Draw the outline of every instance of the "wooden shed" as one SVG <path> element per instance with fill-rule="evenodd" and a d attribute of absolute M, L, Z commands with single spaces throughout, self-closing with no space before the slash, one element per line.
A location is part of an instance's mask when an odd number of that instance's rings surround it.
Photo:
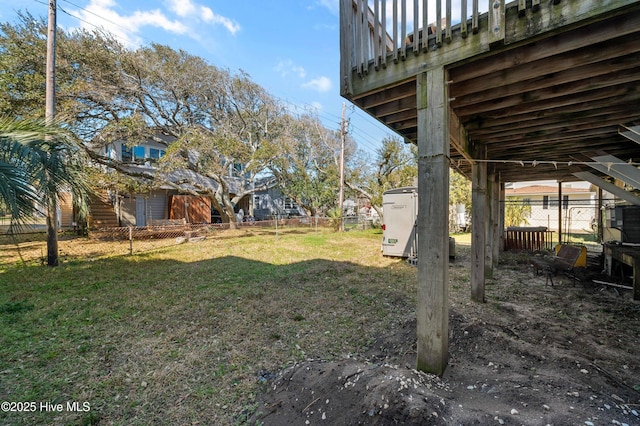
<path fill-rule="evenodd" d="M 185 219 L 187 223 L 211 223 L 211 202 L 207 197 L 188 195 L 172 195 L 170 198 L 170 204 L 169 219 Z"/>

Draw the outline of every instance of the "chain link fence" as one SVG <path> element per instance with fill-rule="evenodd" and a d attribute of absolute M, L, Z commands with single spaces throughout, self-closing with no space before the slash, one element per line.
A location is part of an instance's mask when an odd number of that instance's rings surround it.
<path fill-rule="evenodd" d="M 551 237 L 556 244 L 558 240 L 558 229 L 562 234 L 562 243 L 570 243 L 576 240 L 583 242 L 597 242 L 598 216 L 597 199 L 583 196 L 574 198 L 566 197 L 560 202 L 555 198 L 534 199 L 522 198 L 507 199 L 504 206 L 506 229 L 527 227 L 546 230 L 546 242 Z"/>
<path fill-rule="evenodd" d="M 595 231 L 597 212 L 597 208 L 596 203 L 592 200 L 579 200 L 572 200 L 562 205 L 562 216 L 561 229 L 563 233 L 587 234 Z M 505 201 L 506 210 L 512 207 L 521 207 L 523 212 L 521 222 L 513 225 L 515 226 L 543 226 L 553 231 L 558 232 L 559 216 L 557 203 L 553 204 L 540 201 L 524 200 Z"/>
<path fill-rule="evenodd" d="M 140 227 L 119 227 L 90 230 L 87 235 L 80 235 L 79 231 L 67 230 L 59 234 L 59 252 L 61 260 L 82 259 L 136 254 L 186 243 L 195 243 L 210 238 L 223 238 L 231 235 L 268 234 L 275 236 L 292 232 L 313 232 L 330 229 L 337 230 L 341 222 L 345 231 L 368 229 L 373 226 L 371 222 L 357 217 L 349 217 L 334 219 L 322 217 L 294 218 L 241 222 L 233 224 L 169 224 Z M 47 254 L 46 241 L 46 233 L 43 227 L 23 227 L 20 233 L 7 233 L 7 230 L 0 234 L 0 269 L 3 264 L 45 263 Z M 79 238 L 83 238 L 82 250 L 78 251 L 77 244 L 68 243 Z"/>

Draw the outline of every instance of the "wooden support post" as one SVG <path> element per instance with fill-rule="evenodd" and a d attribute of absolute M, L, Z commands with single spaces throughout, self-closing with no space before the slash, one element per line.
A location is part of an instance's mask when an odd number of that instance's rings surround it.
<path fill-rule="evenodd" d="M 558 181 L 558 244 L 562 244 L 562 207 L 563 207 L 562 202 L 562 181 Z"/>
<path fill-rule="evenodd" d="M 602 211 L 603 203 L 603 189 L 598 187 L 597 198 L 596 215 L 597 229 L 596 227 L 597 235 L 597 241 L 601 244 L 604 240 L 604 236 L 603 213 L 603 209 Z"/>
<path fill-rule="evenodd" d="M 492 260 L 492 270 L 498 266 L 499 257 L 501 245 L 500 243 L 502 234 L 501 217 L 501 205 L 500 201 L 501 191 L 501 184 L 498 175 L 494 174 L 493 173 L 491 183 L 492 183 L 491 206 L 491 225 L 492 231 L 491 236 L 492 242 L 491 246 L 493 251 Z"/>
<path fill-rule="evenodd" d="M 493 173 L 487 176 L 486 189 L 485 218 L 485 262 L 484 266 L 485 272 L 485 279 L 493 279 L 493 253 L 494 255 L 493 246 L 494 242 L 493 239 L 494 217 L 495 213 L 494 208 L 494 190 Z"/>
<path fill-rule="evenodd" d="M 485 240 L 486 234 L 485 229 L 486 225 L 485 214 L 486 196 L 487 166 L 487 162 L 477 162 L 472 165 L 472 237 L 471 282 L 471 300 L 478 302 L 485 302 Z M 483 149 L 480 158 L 484 159 L 484 151 Z"/>
<path fill-rule="evenodd" d="M 419 191 L 418 232 L 418 294 L 416 315 L 417 317 L 417 369 L 423 371 L 440 375 L 444 373 L 448 360 L 448 248 L 449 151 L 448 110 L 444 68 L 440 67 L 418 75 L 417 83 L 418 133 L 418 187 Z"/>
<path fill-rule="evenodd" d="M 499 244 L 498 251 L 504 251 L 505 245 L 505 203 L 506 197 L 505 184 L 499 180 L 499 201 L 498 199 L 499 207 Z"/>
<path fill-rule="evenodd" d="M 633 301 L 640 301 L 640 259 L 635 258 L 632 265 L 633 271 Z"/>

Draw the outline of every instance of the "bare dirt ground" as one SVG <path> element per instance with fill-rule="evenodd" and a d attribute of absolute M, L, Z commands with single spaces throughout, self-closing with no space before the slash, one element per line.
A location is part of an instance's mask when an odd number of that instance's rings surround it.
<path fill-rule="evenodd" d="M 619 294 L 609 289 L 594 288 L 590 283 L 574 285 L 568 278 L 555 277 L 555 286 L 545 286 L 545 277 L 533 275 L 527 254 L 504 254 L 492 280 L 487 281 L 485 304 L 472 303 L 469 299 L 469 251 L 463 252 L 450 267 L 449 365 L 442 378 L 414 370 L 416 358 L 416 318 L 410 316 L 387 334 L 379 336 L 367 351 L 338 360 L 308 360 L 278 373 L 265 375 L 263 393 L 258 395 L 259 408 L 252 420 L 267 425 L 313 424 L 421 425 L 640 425 L 640 305 L 633 302 L 629 290 Z"/>

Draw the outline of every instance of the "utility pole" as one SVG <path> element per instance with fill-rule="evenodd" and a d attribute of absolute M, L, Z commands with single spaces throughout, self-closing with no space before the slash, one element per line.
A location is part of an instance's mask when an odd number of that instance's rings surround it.
<path fill-rule="evenodd" d="M 53 123 L 55 116 L 55 66 L 56 44 L 56 0 L 49 0 L 48 26 L 47 47 L 46 72 L 46 86 L 45 109 L 45 118 L 48 125 Z"/>
<path fill-rule="evenodd" d="M 56 0 L 49 0 L 46 71 L 45 117 L 46 124 L 51 126 L 54 122 L 55 116 L 55 71 L 56 41 L 56 30 L 57 26 L 56 19 Z M 58 266 L 57 213 L 58 206 L 56 197 L 50 193 L 46 203 L 47 205 L 47 266 Z"/>
<path fill-rule="evenodd" d="M 341 138 L 340 161 L 339 169 L 340 171 L 339 202 L 340 220 L 341 221 L 339 229 L 342 231 L 344 230 L 343 212 L 344 196 L 344 154 L 345 136 L 347 132 L 347 128 L 345 120 L 345 113 L 346 105 L 343 101 L 342 107 L 341 126 Z"/>

